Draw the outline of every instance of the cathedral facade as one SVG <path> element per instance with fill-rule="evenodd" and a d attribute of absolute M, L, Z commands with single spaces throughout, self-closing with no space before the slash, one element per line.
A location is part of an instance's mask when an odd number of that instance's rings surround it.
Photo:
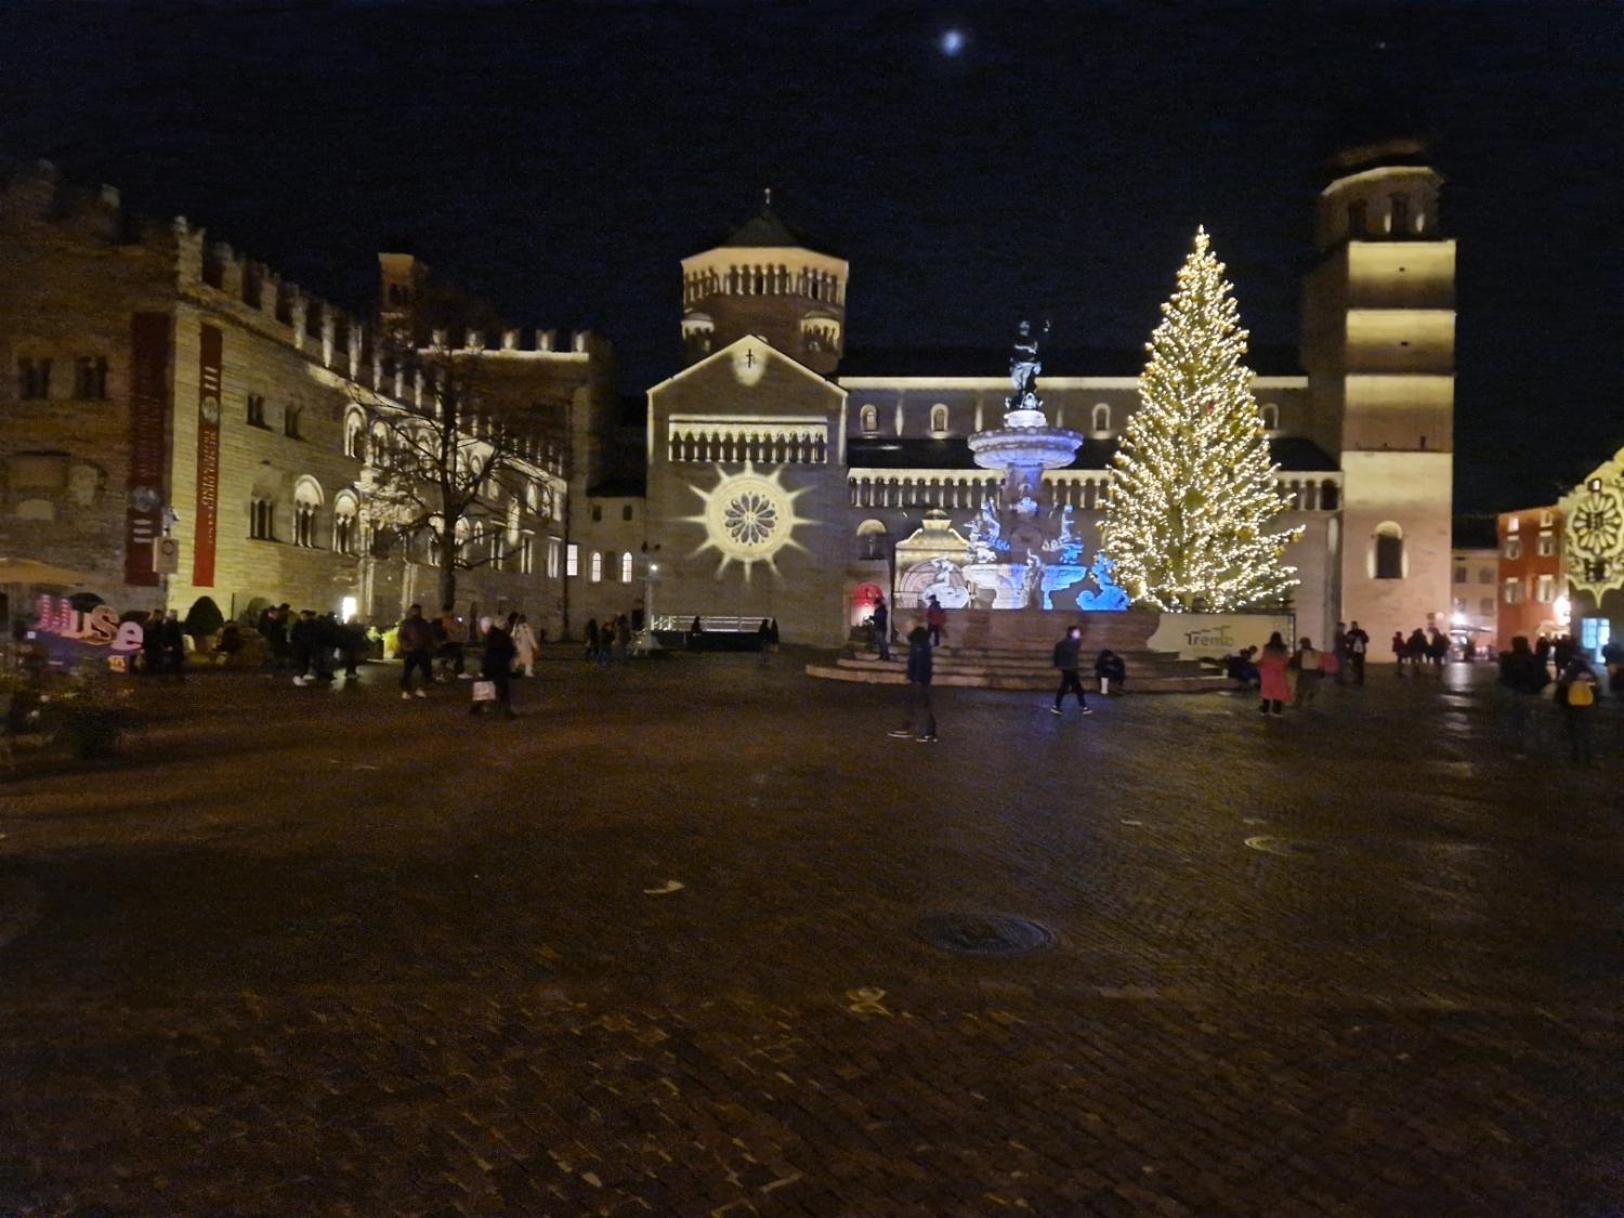
<path fill-rule="evenodd" d="M 850 267 L 784 222 L 769 202 L 724 242 L 683 261 L 681 330 L 686 367 L 647 392 L 646 504 L 656 616 L 673 629 L 699 616 L 727 629 L 774 617 L 784 638 L 830 645 L 846 639 L 882 593 L 906 612 L 941 574 L 932 558 L 958 549 L 1001 476 L 975 465 L 966 439 L 1001 422 L 1009 389 L 1001 350 L 847 357 L 845 315 Z M 1257 367 L 1253 385 L 1288 508 L 1280 522 L 1303 530 L 1284 558 L 1298 570 L 1292 608 L 1298 633 L 1325 639 L 1338 621 L 1358 620 L 1373 638 L 1449 620 L 1453 455 L 1454 242 L 1439 230 L 1440 178 L 1419 141 L 1394 139 L 1347 149 L 1335 159 L 1316 203 L 1316 262 L 1304 281 L 1300 347 L 1295 358 Z M 1111 456 L 1138 403 L 1139 355 L 1118 357 L 1045 352 L 1042 392 L 1050 423 L 1085 435 L 1074 462 L 1044 474 L 1040 497 L 1050 514 L 1072 509 L 1087 564 L 1113 483 Z M 1051 608 L 1072 612 L 1090 605 L 1082 589 L 1054 596 Z"/>

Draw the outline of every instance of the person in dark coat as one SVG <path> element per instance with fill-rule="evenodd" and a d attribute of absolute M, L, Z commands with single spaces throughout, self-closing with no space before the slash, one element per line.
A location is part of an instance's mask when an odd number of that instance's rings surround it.
<path fill-rule="evenodd" d="M 1099 654 L 1095 663 L 1095 673 L 1100 692 L 1104 695 L 1121 696 L 1125 691 L 1126 669 L 1125 662 L 1122 657 L 1110 649 L 1104 649 Z"/>
<path fill-rule="evenodd" d="M 1074 692 L 1081 714 L 1088 715 L 1092 713 L 1087 704 L 1080 677 L 1080 652 L 1082 631 L 1080 626 L 1071 626 L 1065 636 L 1055 644 L 1052 654 L 1052 664 L 1060 673 L 1060 683 L 1050 710 L 1053 715 L 1062 715 L 1063 700 L 1067 692 Z"/>
<path fill-rule="evenodd" d="M 301 687 L 307 684 L 311 671 L 314 667 L 319 679 L 320 669 L 316 657 L 322 641 L 322 627 L 313 610 L 307 609 L 301 612 L 290 633 L 295 669 L 293 684 Z"/>
<path fill-rule="evenodd" d="M 163 620 L 160 633 L 165 671 L 179 680 L 184 680 L 186 660 L 184 631 L 176 610 L 169 610 Z"/>
<path fill-rule="evenodd" d="M 358 665 L 367 648 L 367 631 L 359 616 L 354 615 L 339 628 L 339 651 L 344 664 L 344 675 L 348 678 L 355 678 L 359 676 Z"/>
<path fill-rule="evenodd" d="M 890 621 L 889 610 L 883 594 L 877 600 L 873 608 L 870 622 L 873 642 L 877 652 L 878 659 L 882 661 L 891 660 L 890 647 Z"/>
<path fill-rule="evenodd" d="M 1571 759 L 1574 765 L 1585 768 L 1592 765 L 1591 727 L 1596 710 L 1596 702 L 1600 686 L 1595 672 L 1586 656 L 1576 648 L 1571 648 L 1566 663 L 1558 675 L 1555 701 L 1561 709 L 1569 743 Z"/>
<path fill-rule="evenodd" d="M 143 670 L 147 675 L 155 677 L 163 672 L 163 629 L 164 615 L 162 610 L 153 609 L 142 624 L 142 642 Z"/>
<path fill-rule="evenodd" d="M 759 663 L 761 667 L 766 667 L 770 664 L 772 647 L 771 629 L 768 619 L 762 618 L 757 633 Z"/>
<path fill-rule="evenodd" d="M 1421 675 L 1424 666 L 1429 660 L 1429 645 L 1425 633 L 1419 627 L 1413 630 L 1406 643 L 1406 654 L 1417 676 Z"/>
<path fill-rule="evenodd" d="M 409 608 L 406 616 L 399 625 L 397 636 L 397 651 L 404 660 L 401 681 L 402 699 L 410 699 L 413 695 L 411 679 L 414 670 L 420 671 L 422 683 L 415 691 L 416 697 L 426 697 L 425 686 L 433 683 L 432 660 L 435 638 L 431 625 L 422 615 L 422 605 L 414 603 Z"/>
<path fill-rule="evenodd" d="M 1347 646 L 1347 669 L 1355 685 L 1360 686 L 1364 684 L 1366 658 L 1370 644 L 1369 635 L 1360 626 L 1356 619 L 1351 624 L 1346 636 Z"/>
<path fill-rule="evenodd" d="M 592 618 L 588 620 L 584 629 L 585 656 L 590 661 L 596 661 L 598 657 L 599 629 L 596 619 Z"/>
<path fill-rule="evenodd" d="M 907 688 L 908 725 L 887 733 L 894 738 L 912 738 L 922 743 L 934 743 L 938 742 L 937 727 L 931 699 L 931 685 L 933 666 L 931 634 L 924 621 L 917 621 L 908 635 Z"/>
<path fill-rule="evenodd" d="M 496 701 L 490 704 L 499 710 L 503 718 L 512 719 L 517 717 L 511 707 L 511 669 L 517 652 L 511 636 L 503 625 L 493 622 L 485 633 L 482 660 L 482 679 L 490 682 L 496 687 Z M 479 714 L 484 703 L 475 700 L 470 706 L 470 714 Z"/>
<path fill-rule="evenodd" d="M 1523 756 L 1527 749 L 1531 713 L 1535 711 L 1538 698 L 1550 679 L 1544 663 L 1530 649 L 1526 635 L 1513 637 L 1511 649 L 1499 658 L 1499 682 L 1504 710 L 1505 729 L 1516 755 Z"/>

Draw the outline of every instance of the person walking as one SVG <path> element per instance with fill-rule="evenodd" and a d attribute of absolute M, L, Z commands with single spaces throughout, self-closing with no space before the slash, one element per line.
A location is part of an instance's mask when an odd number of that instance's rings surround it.
<path fill-rule="evenodd" d="M 1358 620 L 1353 620 L 1346 635 L 1347 643 L 1347 668 L 1354 685 L 1363 687 L 1365 680 L 1365 665 L 1370 643 L 1369 635 L 1360 626 Z"/>
<path fill-rule="evenodd" d="M 430 623 L 422 617 L 422 605 L 414 603 L 410 606 L 397 631 L 397 649 L 402 657 L 404 665 L 401 678 L 402 699 L 410 699 L 414 694 L 420 698 L 426 697 L 426 686 L 433 683 L 432 658 L 435 645 L 435 636 Z M 413 692 L 411 680 L 414 670 L 421 670 L 422 684 Z"/>
<path fill-rule="evenodd" d="M 584 631 L 585 653 L 586 658 L 590 663 L 598 660 L 599 628 L 596 618 L 591 618 L 586 624 Z"/>
<path fill-rule="evenodd" d="M 1297 653 L 1291 658 L 1290 667 L 1295 676 L 1295 702 L 1302 710 L 1314 706 L 1322 673 L 1321 667 L 1324 654 L 1314 649 L 1310 638 L 1305 636 L 1300 639 Z"/>
<path fill-rule="evenodd" d="M 498 710 L 504 719 L 517 718 L 511 706 L 511 674 L 516 651 L 511 635 L 502 624 L 486 619 L 489 624 L 484 630 L 483 649 L 481 661 L 481 679 L 494 687 L 495 698 L 488 703 Z M 476 698 L 470 702 L 470 714 L 478 715 L 487 702 Z"/>
<path fill-rule="evenodd" d="M 1599 685 L 1596 675 L 1584 653 L 1574 647 L 1557 680 L 1556 700 L 1562 711 L 1572 763 L 1582 768 L 1589 768 L 1593 762 L 1591 738 Z"/>
<path fill-rule="evenodd" d="M 1416 676 L 1422 675 L 1423 669 L 1429 658 L 1429 646 L 1427 638 L 1421 628 L 1416 627 L 1406 641 L 1406 652 Z"/>
<path fill-rule="evenodd" d="M 758 655 L 758 665 L 764 668 L 769 666 L 771 658 L 771 630 L 769 620 L 762 618 L 757 633 Z"/>
<path fill-rule="evenodd" d="M 1082 628 L 1074 625 L 1067 629 L 1065 636 L 1055 644 L 1052 654 L 1052 664 L 1060 673 L 1060 682 L 1050 712 L 1055 715 L 1061 715 L 1065 694 L 1074 691 L 1081 714 L 1088 715 L 1093 713 L 1087 705 L 1079 671 Z"/>
<path fill-rule="evenodd" d="M 1510 651 L 1502 654 L 1499 661 L 1499 684 L 1505 730 L 1517 758 L 1526 755 L 1529 735 L 1530 717 L 1535 708 L 1534 704 L 1549 681 L 1549 676 L 1544 665 L 1530 649 L 1527 637 L 1519 635 L 1513 638 Z"/>
<path fill-rule="evenodd" d="M 1257 665 L 1260 676 L 1260 713 L 1276 717 L 1282 716 L 1284 705 L 1291 700 L 1288 670 L 1290 652 L 1279 631 L 1271 633 L 1268 641 L 1258 656 Z"/>
<path fill-rule="evenodd" d="M 890 644 L 890 613 L 885 599 L 882 593 L 877 599 L 872 612 L 870 623 L 873 643 L 879 660 L 887 662 L 891 661 Z"/>
<path fill-rule="evenodd" d="M 1404 674 L 1405 663 L 1408 658 L 1408 644 L 1401 630 L 1395 630 L 1390 644 L 1395 662 L 1395 675 L 1401 678 Z"/>
<path fill-rule="evenodd" d="M 185 634 L 176 610 L 170 608 L 164 617 L 160 631 L 164 671 L 179 681 L 184 681 L 186 661 Z"/>
<path fill-rule="evenodd" d="M 538 642 L 525 614 L 519 614 L 511 620 L 511 635 L 515 649 L 515 669 L 527 678 L 533 678 L 535 674 L 534 669 L 538 648 Z"/>
<path fill-rule="evenodd" d="M 314 663 L 318 644 L 319 627 L 313 610 L 307 609 L 300 612 L 298 620 L 294 622 L 290 634 L 295 669 L 292 683 L 299 687 L 305 686 Z"/>
<path fill-rule="evenodd" d="M 1322 658 L 1321 671 L 1333 678 L 1339 686 L 1347 683 L 1347 660 L 1349 649 L 1348 635 L 1345 623 L 1337 622 L 1330 648 L 1321 657 L 1329 657 L 1331 662 L 1328 666 Z"/>
<path fill-rule="evenodd" d="M 1427 652 L 1428 660 L 1437 671 L 1437 675 L 1441 677 L 1447 660 L 1451 645 L 1449 636 L 1433 626 L 1430 630 Z"/>
<path fill-rule="evenodd" d="M 448 665 L 458 679 L 470 679 L 470 675 L 465 670 L 465 648 L 467 640 L 467 628 L 462 618 L 455 613 L 453 604 L 445 604 L 437 623 L 441 640 L 440 653 L 442 661 Z"/>
<path fill-rule="evenodd" d="M 358 615 L 352 615 L 349 620 L 340 627 L 340 641 L 339 650 L 344 666 L 344 675 L 348 681 L 359 677 L 358 665 L 367 648 L 367 628 Z"/>
<path fill-rule="evenodd" d="M 926 622 L 932 646 L 937 646 L 941 645 L 943 634 L 947 619 L 946 613 L 935 594 L 928 597 L 928 605 L 926 615 Z"/>
<path fill-rule="evenodd" d="M 907 688 L 908 725 L 887 733 L 896 739 L 911 737 L 922 743 L 938 743 L 937 728 L 931 698 L 931 686 L 933 663 L 931 635 L 925 622 L 917 620 L 908 635 Z"/>
<path fill-rule="evenodd" d="M 1096 659 L 1094 669 L 1100 693 L 1104 696 L 1120 696 L 1125 692 L 1126 668 L 1124 659 L 1111 649 L 1103 649 Z"/>

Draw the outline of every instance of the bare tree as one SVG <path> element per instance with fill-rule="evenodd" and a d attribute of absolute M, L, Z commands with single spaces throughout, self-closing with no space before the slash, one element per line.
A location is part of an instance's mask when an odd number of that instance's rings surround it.
<path fill-rule="evenodd" d="M 366 494 L 378 550 L 427 541 L 431 565 L 438 567 L 440 604 L 454 604 L 459 572 L 503 561 L 510 522 L 525 508 L 541 453 L 541 441 L 525 418 L 494 408 L 481 391 L 482 353 L 448 346 L 437 329 L 425 345 L 403 327 L 379 337 L 383 386 L 400 385 L 398 397 L 377 396 L 366 402 L 370 423 Z"/>

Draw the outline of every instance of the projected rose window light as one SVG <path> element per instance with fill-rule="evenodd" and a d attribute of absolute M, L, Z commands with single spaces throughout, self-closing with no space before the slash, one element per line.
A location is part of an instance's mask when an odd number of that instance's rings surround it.
<path fill-rule="evenodd" d="M 721 554 L 716 573 L 719 578 L 734 561 L 743 565 L 746 580 L 750 579 L 754 563 L 764 563 L 777 574 L 776 557 L 785 547 L 806 550 L 793 536 L 796 527 L 814 523 L 796 516 L 793 503 L 805 490 L 790 490 L 781 484 L 782 469 L 769 475 L 760 473 L 747 461 L 742 472 L 729 475 L 718 465 L 718 484 L 708 491 L 696 486 L 689 487 L 704 503 L 703 513 L 686 519 L 705 528 L 706 538 L 692 553 L 696 556 L 711 549 Z"/>

